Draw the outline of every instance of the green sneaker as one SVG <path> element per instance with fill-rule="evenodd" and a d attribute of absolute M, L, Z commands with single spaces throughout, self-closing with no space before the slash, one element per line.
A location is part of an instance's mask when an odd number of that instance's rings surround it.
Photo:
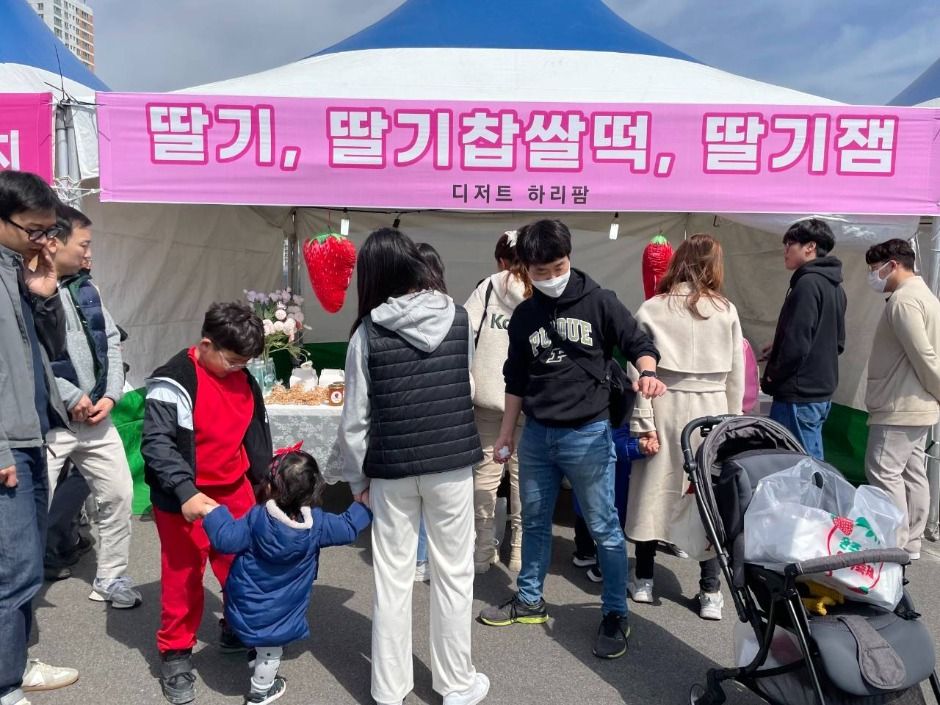
<path fill-rule="evenodd" d="M 481 611 L 479 618 L 482 623 L 491 626 L 507 626 L 515 623 L 526 624 L 541 624 L 546 622 L 548 618 L 545 602 L 541 600 L 535 604 L 530 604 L 520 600 L 517 595 L 497 607 L 488 607 Z"/>

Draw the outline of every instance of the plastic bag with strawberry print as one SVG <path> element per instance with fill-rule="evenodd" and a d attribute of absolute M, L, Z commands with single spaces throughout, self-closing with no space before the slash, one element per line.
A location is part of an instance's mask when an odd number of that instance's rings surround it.
<path fill-rule="evenodd" d="M 813 459 L 807 458 L 794 467 L 768 476 L 759 483 L 745 515 L 745 561 L 778 570 L 790 563 L 869 549 L 896 547 L 896 538 L 903 516 L 884 491 L 870 486 L 854 487 L 835 470 Z M 894 609 L 902 595 L 902 568 L 895 564 L 865 564 L 805 578 L 829 586 L 851 599 Z"/>

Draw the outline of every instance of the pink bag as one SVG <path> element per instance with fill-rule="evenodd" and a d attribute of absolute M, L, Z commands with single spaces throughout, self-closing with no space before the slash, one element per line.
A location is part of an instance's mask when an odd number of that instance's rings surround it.
<path fill-rule="evenodd" d="M 742 410 L 744 414 L 748 414 L 752 413 L 757 404 L 759 395 L 759 373 L 758 366 L 755 355 L 749 342 L 746 338 L 742 341 L 744 345 L 745 375 L 744 394 L 742 406 Z"/>

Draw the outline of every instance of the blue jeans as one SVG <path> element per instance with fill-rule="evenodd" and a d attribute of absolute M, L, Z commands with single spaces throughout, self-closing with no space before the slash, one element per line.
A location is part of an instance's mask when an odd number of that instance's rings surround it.
<path fill-rule="evenodd" d="M 517 579 L 518 597 L 528 603 L 537 603 L 542 599 L 544 579 L 551 561 L 552 537 L 552 520 L 562 477 L 567 477 L 578 499 L 588 528 L 597 546 L 597 554 L 603 577 L 602 609 L 604 613 L 627 614 L 626 592 L 627 560 L 625 540 L 614 501 L 614 466 L 616 459 L 609 421 L 601 421 L 574 428 L 548 427 L 530 418 L 526 422 L 518 448 L 520 492 L 522 508 L 522 568 Z"/>
<path fill-rule="evenodd" d="M 416 561 L 419 563 L 428 561 L 428 556 L 427 533 L 424 523 L 423 514 L 422 514 L 419 525 L 419 529 Z"/>
<path fill-rule="evenodd" d="M 27 646 L 33 618 L 31 601 L 42 585 L 44 548 L 46 532 L 48 481 L 44 448 L 13 449 L 18 484 L 15 488 L 0 487 L 0 540 L 4 548 L 0 551 L 0 669 L 0 704 L 16 703 L 22 696 L 20 689 L 27 660 Z"/>
<path fill-rule="evenodd" d="M 822 435 L 822 429 L 831 409 L 831 402 L 816 402 L 798 403 L 773 401 L 770 412 L 770 418 L 784 426 L 795 436 L 808 454 L 820 460 L 824 458 Z"/>

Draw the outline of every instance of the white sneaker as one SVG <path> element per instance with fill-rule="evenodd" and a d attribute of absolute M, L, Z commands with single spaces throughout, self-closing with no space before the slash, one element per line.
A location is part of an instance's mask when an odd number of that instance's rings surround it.
<path fill-rule="evenodd" d="M 700 604 L 700 609 L 699 614 L 702 619 L 718 621 L 722 619 L 722 611 L 724 600 L 721 592 L 707 593 L 709 592 L 701 592 L 698 596 Z"/>
<path fill-rule="evenodd" d="M 76 669 L 56 667 L 46 664 L 35 659 L 30 659 L 23 677 L 22 690 L 26 692 L 48 691 L 65 687 L 75 683 L 79 677 L 79 673 Z"/>
<path fill-rule="evenodd" d="M 414 578 L 414 582 L 430 582 L 430 570 L 428 561 L 417 561 Z"/>
<path fill-rule="evenodd" d="M 909 553 L 909 559 L 912 561 L 918 560 L 922 557 L 919 551 L 917 552 L 913 552 Z"/>
<path fill-rule="evenodd" d="M 633 576 L 628 584 L 628 591 L 633 601 L 639 603 L 650 604 L 654 602 L 653 590 L 654 584 L 653 579 L 639 579 Z"/>
<path fill-rule="evenodd" d="M 487 676 L 481 673 L 477 672 L 475 677 L 475 681 L 471 687 L 464 691 L 452 693 L 445 696 L 443 700 L 443 705 L 476 705 L 484 700 L 490 688 L 490 682 Z"/>
<path fill-rule="evenodd" d="M 20 699 L 14 703 L 11 704 L 13 705 L 31 705 L 31 703 L 25 696 Z"/>
<path fill-rule="evenodd" d="M 96 578 L 93 583 L 93 589 L 88 598 L 93 601 L 110 603 L 111 607 L 118 609 L 132 609 L 142 604 L 142 597 L 140 593 L 135 587 L 133 582 L 127 575 L 112 579 L 102 579 Z"/>

